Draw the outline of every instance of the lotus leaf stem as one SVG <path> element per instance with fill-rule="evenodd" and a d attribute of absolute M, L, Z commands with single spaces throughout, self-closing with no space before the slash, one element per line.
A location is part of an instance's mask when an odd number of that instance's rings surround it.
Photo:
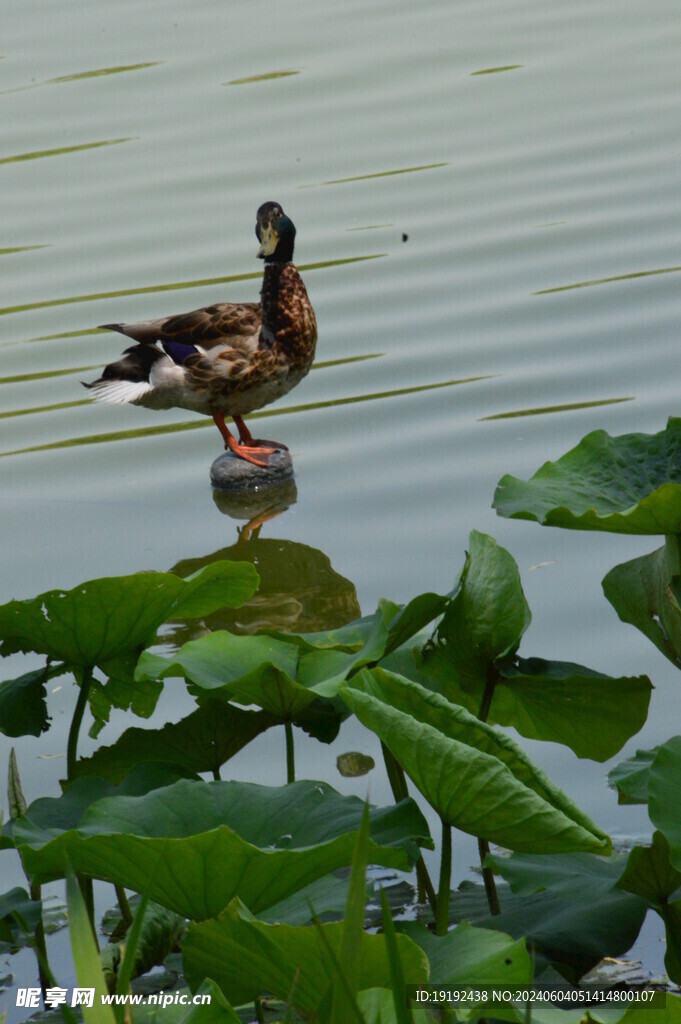
<path fill-rule="evenodd" d="M 133 916 L 124 887 L 119 885 L 114 886 L 122 920 L 125 926 L 126 930 L 133 924 Z"/>
<path fill-rule="evenodd" d="M 87 667 L 83 672 L 80 682 L 80 689 L 69 732 L 67 746 L 67 775 L 69 782 L 74 778 L 77 758 L 77 746 L 79 733 L 92 681 L 92 667 Z"/>
<path fill-rule="evenodd" d="M 286 751 L 287 784 L 295 781 L 295 760 L 294 739 L 293 728 L 291 720 L 287 719 L 285 723 Z"/>
<path fill-rule="evenodd" d="M 483 878 L 490 914 L 495 916 L 500 914 L 500 906 L 493 869 L 485 866 L 484 862 L 489 852 L 489 842 L 485 839 L 478 836 L 478 848 Z M 500 673 L 495 665 L 490 665 L 487 674 L 487 680 L 478 715 L 481 721 L 486 722 L 487 720 L 496 684 L 500 678 Z"/>
<path fill-rule="evenodd" d="M 381 741 L 381 746 L 385 765 L 392 792 L 396 803 L 409 797 L 409 793 L 405 774 L 402 767 L 387 746 Z M 427 900 L 434 915 L 436 914 L 436 893 L 422 855 L 421 855 L 415 865 L 417 876 L 418 894 L 418 902 L 422 904 Z"/>
<path fill-rule="evenodd" d="M 442 844 L 439 885 L 437 898 L 436 921 L 436 935 L 442 936 L 447 934 L 449 925 L 449 905 L 451 876 L 452 854 L 451 826 L 442 819 Z"/>

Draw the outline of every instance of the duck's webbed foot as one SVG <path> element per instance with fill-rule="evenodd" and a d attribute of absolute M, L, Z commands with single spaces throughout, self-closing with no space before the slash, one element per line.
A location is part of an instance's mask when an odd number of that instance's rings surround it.
<path fill-rule="evenodd" d="M 270 454 L 278 450 L 289 451 L 288 447 L 281 443 L 266 439 L 255 439 L 241 416 L 234 416 L 233 418 L 239 432 L 241 445 L 251 448 L 264 450 L 268 450 Z"/>
<path fill-rule="evenodd" d="M 214 413 L 213 419 L 221 434 L 225 443 L 225 449 L 232 451 L 236 456 L 257 466 L 265 468 L 269 465 L 269 456 L 285 447 L 274 442 L 267 442 L 253 439 L 241 418 L 234 417 L 240 432 L 240 438 L 238 442 L 225 423 L 223 413 Z"/>
<path fill-rule="evenodd" d="M 252 447 L 261 449 L 264 448 L 270 449 L 274 451 L 280 450 L 281 451 L 289 451 L 288 447 L 284 444 L 272 440 L 264 439 L 252 439 L 247 447 Z"/>

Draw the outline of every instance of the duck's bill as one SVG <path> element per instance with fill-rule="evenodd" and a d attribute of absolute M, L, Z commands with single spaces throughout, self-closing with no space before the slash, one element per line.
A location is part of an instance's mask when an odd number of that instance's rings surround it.
<path fill-rule="evenodd" d="M 279 239 L 275 230 L 271 226 L 263 230 L 261 238 L 261 244 L 257 253 L 257 258 L 264 258 L 273 254 L 276 250 Z"/>

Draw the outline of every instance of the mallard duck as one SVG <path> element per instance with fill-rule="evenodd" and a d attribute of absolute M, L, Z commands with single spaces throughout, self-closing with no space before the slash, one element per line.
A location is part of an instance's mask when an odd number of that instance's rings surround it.
<path fill-rule="evenodd" d="M 277 442 L 253 438 L 242 417 L 272 402 L 289 392 L 309 372 L 314 358 L 317 336 L 316 318 L 304 284 L 292 261 L 296 228 L 278 203 L 267 202 L 258 209 L 255 230 L 260 245 L 257 256 L 265 261 L 260 303 L 217 304 L 183 314 L 143 322 L 105 324 L 101 328 L 120 332 L 138 343 L 126 349 L 119 360 L 106 366 L 100 379 L 85 385 L 95 400 L 111 403 L 129 403 L 155 409 L 178 407 L 212 416 L 228 448 L 238 456 L 258 466 L 267 466 L 270 454 L 287 447 Z M 232 416 L 240 435 L 238 442 L 225 423 L 225 416 Z"/>

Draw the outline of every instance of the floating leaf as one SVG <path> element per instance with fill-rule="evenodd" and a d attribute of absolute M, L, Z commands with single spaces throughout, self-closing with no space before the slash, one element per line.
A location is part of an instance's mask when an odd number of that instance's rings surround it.
<path fill-rule="evenodd" d="M 618 790 L 618 804 L 646 804 L 648 800 L 648 784 L 649 770 L 660 747 L 655 747 L 650 750 L 637 750 L 635 756 L 619 764 L 608 773 L 609 785 Z"/>
<path fill-rule="evenodd" d="M 543 853 L 579 850 L 609 853 L 611 840 L 535 767 L 515 743 L 466 711 L 411 681 L 376 668 L 370 672 L 364 670 L 341 688 L 341 695 L 362 722 L 379 736 L 439 815 L 448 824 L 511 849 Z"/>
<path fill-rule="evenodd" d="M 154 572 L 92 580 L 69 591 L 55 590 L 44 593 L 31 600 L 10 602 L 0 607 L 0 651 L 4 654 L 20 651 L 34 651 L 76 667 L 90 667 L 101 665 L 128 652 L 136 652 L 152 641 L 159 626 L 171 616 L 200 615 L 226 604 L 237 605 L 252 595 L 257 585 L 257 575 L 250 563 L 214 563 L 186 581 L 170 574 Z"/>
<path fill-rule="evenodd" d="M 333 970 L 323 942 L 316 929 L 308 927 L 297 928 L 286 925 L 270 925 L 254 920 L 240 901 L 234 899 L 216 919 L 190 925 L 183 943 L 183 953 L 186 976 L 193 989 L 204 977 L 214 978 L 230 1001 L 238 1005 L 253 1000 L 265 991 L 286 1002 L 292 994 L 292 1005 L 306 1019 L 318 1009 L 333 978 Z M 359 960 L 359 989 L 390 986 L 390 972 L 384 936 L 362 932 Z M 412 984 L 426 983 L 428 976 L 427 960 L 421 949 L 406 936 L 398 936 L 399 950 L 406 975 Z M 338 959 L 340 952 L 343 924 L 323 924 L 324 937 Z"/>
<path fill-rule="evenodd" d="M 336 763 L 337 769 L 342 776 L 352 778 L 364 776 L 375 767 L 375 762 L 373 758 L 360 752 L 352 751 L 337 756 Z"/>
<path fill-rule="evenodd" d="M 630 434 L 612 438 L 603 430 L 591 432 L 575 447 L 555 462 L 546 462 L 528 482 L 507 475 L 502 478 L 495 493 L 493 505 L 501 516 L 534 520 L 544 525 L 633 534 L 673 534 L 681 532 L 681 418 L 670 418 L 664 431 L 654 435 Z"/>
<path fill-rule="evenodd" d="M 109 797 L 93 803 L 76 824 L 63 832 L 33 821 L 30 812 L 14 823 L 14 841 L 35 884 L 63 876 L 67 857 L 76 870 L 140 892 L 179 914 L 196 919 L 216 916 L 237 893 L 255 913 L 272 906 L 316 879 L 350 863 L 364 803 L 355 797 L 343 797 L 326 784 L 303 781 L 279 788 L 236 782 L 206 782 L 183 780 L 139 797 Z M 371 810 L 370 863 L 406 870 L 418 855 L 417 843 L 431 844 L 425 819 L 413 801 L 406 800 L 393 807 Z M 69 787 L 92 783 L 86 776 Z"/>

